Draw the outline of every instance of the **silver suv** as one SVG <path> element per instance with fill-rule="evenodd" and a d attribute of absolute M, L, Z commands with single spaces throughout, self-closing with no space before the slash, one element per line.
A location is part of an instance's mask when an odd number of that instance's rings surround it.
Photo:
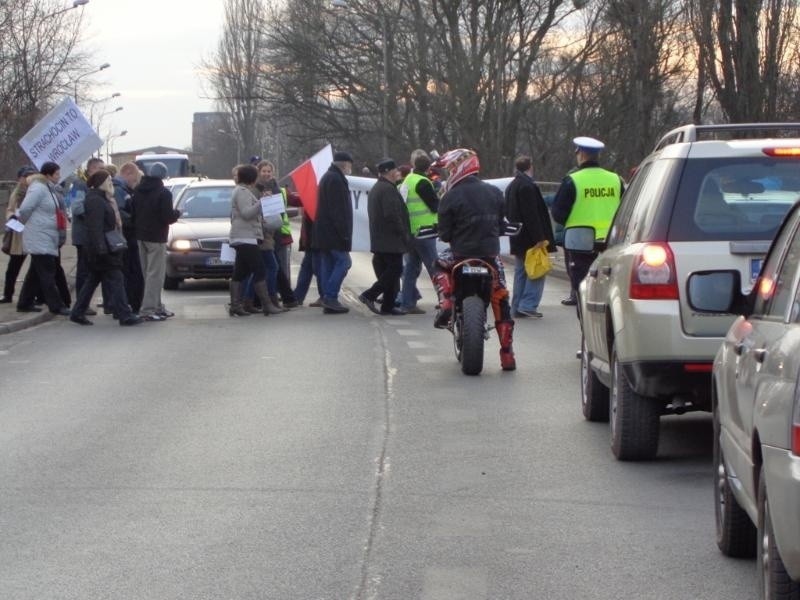
<path fill-rule="evenodd" d="M 620 461 L 654 458 L 658 445 L 660 415 L 710 409 L 712 361 L 733 318 L 727 314 L 699 313 L 688 305 L 686 286 L 690 273 L 732 268 L 740 272 L 743 292 L 749 291 L 760 270 L 764 256 L 782 220 L 800 193 L 800 124 L 733 124 L 681 127 L 666 134 L 640 166 L 626 190 L 602 251 L 579 288 L 579 309 L 582 334 L 581 365 L 583 414 L 589 421 L 611 420 L 611 450 Z"/>

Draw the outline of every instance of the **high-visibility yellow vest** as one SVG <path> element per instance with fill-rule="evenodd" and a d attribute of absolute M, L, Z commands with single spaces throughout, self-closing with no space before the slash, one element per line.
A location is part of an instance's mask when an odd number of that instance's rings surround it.
<path fill-rule="evenodd" d="M 287 235 L 291 235 L 291 230 L 290 223 L 288 215 L 286 211 L 284 211 L 281 216 L 282 216 L 282 221 L 283 223 L 280 229 L 280 233 Z M 286 188 L 280 188 L 283 199 L 284 205 L 288 209 L 288 204 Z"/>
<path fill-rule="evenodd" d="M 565 228 L 580 226 L 590 226 L 595 228 L 595 239 L 605 239 L 612 220 L 619 206 L 622 188 L 620 178 L 617 174 L 599 167 L 589 167 L 578 170 L 569 175 L 576 187 L 576 198 L 568 218 L 565 224 Z"/>
<path fill-rule="evenodd" d="M 435 225 L 438 221 L 438 217 L 436 213 L 432 212 L 422 198 L 417 194 L 416 189 L 419 182 L 425 180 L 431 182 L 428 178 L 412 171 L 405 178 L 401 186 L 407 189 L 406 200 L 406 205 L 409 216 L 410 224 L 410 228 L 412 235 L 417 235 L 421 227 Z"/>

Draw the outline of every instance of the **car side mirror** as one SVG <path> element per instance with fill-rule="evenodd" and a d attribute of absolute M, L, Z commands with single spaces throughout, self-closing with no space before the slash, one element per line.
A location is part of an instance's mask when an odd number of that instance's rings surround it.
<path fill-rule="evenodd" d="M 734 270 L 710 271 L 692 273 L 687 282 L 687 297 L 689 306 L 697 312 L 709 314 L 739 314 L 744 312 L 745 301 L 746 297 L 741 293 L 741 277 L 739 272 Z"/>
<path fill-rule="evenodd" d="M 566 250 L 581 252 L 595 252 L 595 228 L 590 226 L 576 226 L 566 228 L 564 234 L 564 243 L 563 245 Z"/>

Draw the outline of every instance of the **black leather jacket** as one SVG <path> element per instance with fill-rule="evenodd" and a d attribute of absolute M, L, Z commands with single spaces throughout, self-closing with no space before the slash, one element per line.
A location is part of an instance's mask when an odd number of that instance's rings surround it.
<path fill-rule="evenodd" d="M 504 213 L 504 198 L 499 189 L 482 181 L 472 174 L 459 182 L 443 196 L 439 208 L 438 229 L 440 238 L 449 244 L 456 257 L 493 257 L 498 255 L 500 251 L 499 237 L 503 229 Z"/>

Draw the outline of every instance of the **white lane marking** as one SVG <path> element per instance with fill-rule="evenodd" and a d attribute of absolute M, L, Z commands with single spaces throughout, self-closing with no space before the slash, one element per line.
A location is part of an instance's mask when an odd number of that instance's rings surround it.
<path fill-rule="evenodd" d="M 413 349 L 418 349 L 429 348 L 430 344 L 426 342 L 414 341 L 410 340 L 406 342 L 408 346 Z"/>
<path fill-rule="evenodd" d="M 418 362 L 426 364 L 440 363 L 451 362 L 452 358 L 448 356 L 436 355 L 416 355 Z"/>
<path fill-rule="evenodd" d="M 421 331 L 420 330 L 408 329 L 398 329 L 397 332 L 399 335 L 409 337 L 417 336 L 421 336 L 423 335 Z"/>

